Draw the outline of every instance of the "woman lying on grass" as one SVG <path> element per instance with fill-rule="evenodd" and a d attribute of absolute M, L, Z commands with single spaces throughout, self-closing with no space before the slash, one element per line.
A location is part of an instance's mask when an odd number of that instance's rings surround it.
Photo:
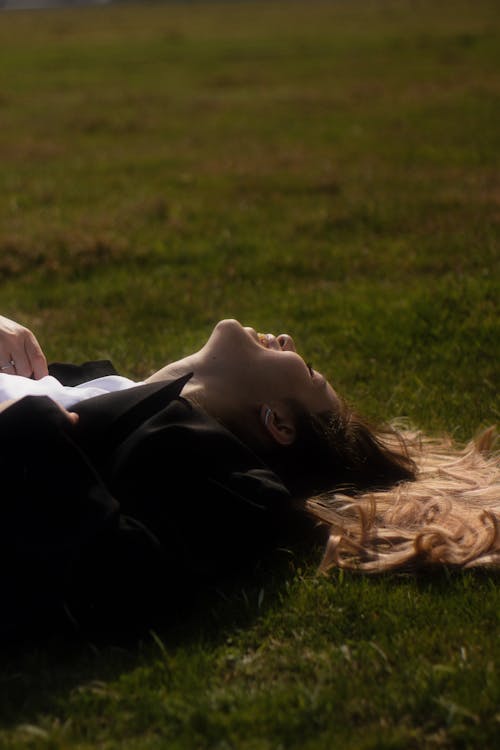
<path fill-rule="evenodd" d="M 5 403 L 0 418 L 2 477 L 6 477 L 2 494 L 3 542 L 0 546 L 7 607 L 3 627 L 9 634 L 41 617 L 51 622 L 58 611 L 80 624 L 118 626 L 147 623 L 165 613 L 173 615 L 178 602 L 201 589 L 253 567 L 274 548 L 311 534 L 312 529 L 330 530 L 321 569 L 337 566 L 372 572 L 439 565 L 500 565 L 498 463 L 488 453 L 494 436 L 491 431 L 462 451 L 445 442 L 431 442 L 414 433 L 372 429 L 348 407 L 322 375 L 303 362 L 290 335 L 259 334 L 231 319 L 218 323 L 204 346 L 196 353 L 164 367 L 140 385 L 117 375 L 108 363 L 89 363 L 83 367 L 53 365 L 50 376 L 35 380 L 0 373 L 0 397 Z M 6 363 L 15 374 L 15 358 L 11 351 Z"/>

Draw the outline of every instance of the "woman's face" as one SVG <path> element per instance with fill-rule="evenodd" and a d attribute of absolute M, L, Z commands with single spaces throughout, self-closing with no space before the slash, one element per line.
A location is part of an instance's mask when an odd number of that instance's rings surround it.
<path fill-rule="evenodd" d="M 334 390 L 322 375 L 308 366 L 297 352 L 292 337 L 287 334 L 274 335 L 269 333 L 259 334 L 252 328 L 242 326 L 238 321 L 230 319 L 218 323 L 200 353 L 204 359 L 211 372 L 217 375 L 224 389 L 224 393 L 228 401 L 242 400 L 247 403 L 271 403 L 278 400 L 293 399 L 297 402 L 308 412 L 315 413 L 338 408 L 339 400 Z"/>

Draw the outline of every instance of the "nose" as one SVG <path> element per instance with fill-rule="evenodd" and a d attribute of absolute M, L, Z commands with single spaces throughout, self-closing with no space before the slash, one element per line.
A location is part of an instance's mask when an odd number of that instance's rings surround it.
<path fill-rule="evenodd" d="M 293 338 L 288 334 L 281 334 L 276 338 L 282 350 L 287 351 L 291 351 L 296 352 L 295 344 Z"/>

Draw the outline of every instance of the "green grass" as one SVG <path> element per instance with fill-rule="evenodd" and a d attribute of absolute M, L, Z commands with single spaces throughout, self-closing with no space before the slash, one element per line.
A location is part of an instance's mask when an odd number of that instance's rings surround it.
<path fill-rule="evenodd" d="M 0 263 L 1 312 L 34 328 L 50 359 L 111 358 L 124 373 L 140 377 L 201 343 L 216 320 L 231 315 L 262 330 L 291 331 L 304 352 L 361 411 L 378 420 L 404 415 L 429 432 L 449 431 L 462 440 L 498 418 L 500 159 L 500 22 L 496 1 L 367 0 L 303 2 L 145 4 L 1 14 Z M 494 748 L 500 734 L 498 578 L 491 574 L 367 580 L 347 575 L 318 580 L 314 574 L 320 551 L 304 559 L 299 554 L 238 591 L 212 595 L 179 627 L 126 647 L 52 643 L 4 655 L 0 690 L 1 748 L 206 748 L 256 750 L 298 749 Z"/>

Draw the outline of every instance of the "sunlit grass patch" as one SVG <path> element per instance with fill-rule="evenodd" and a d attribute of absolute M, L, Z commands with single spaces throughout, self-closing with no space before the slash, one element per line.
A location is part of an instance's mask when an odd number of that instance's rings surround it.
<path fill-rule="evenodd" d="M 326 2 L 114 4 L 101 8 L 1 15 L 0 264 L 1 312 L 33 327 L 51 360 L 111 358 L 123 373 L 139 378 L 200 345 L 218 318 L 235 317 L 261 330 L 291 331 L 300 349 L 359 410 L 378 420 L 404 416 L 431 433 L 447 431 L 462 440 L 498 418 L 499 179 L 499 13 L 495 1 L 424 2 Z M 11 748 L 239 748 L 243 750 L 495 747 L 499 726 L 498 579 L 493 573 L 369 579 L 338 573 L 327 579 L 314 576 L 320 550 L 305 556 L 299 553 L 238 588 L 211 592 L 191 616 L 135 645 L 54 643 L 6 656 L 0 680 L 1 745 Z"/>

